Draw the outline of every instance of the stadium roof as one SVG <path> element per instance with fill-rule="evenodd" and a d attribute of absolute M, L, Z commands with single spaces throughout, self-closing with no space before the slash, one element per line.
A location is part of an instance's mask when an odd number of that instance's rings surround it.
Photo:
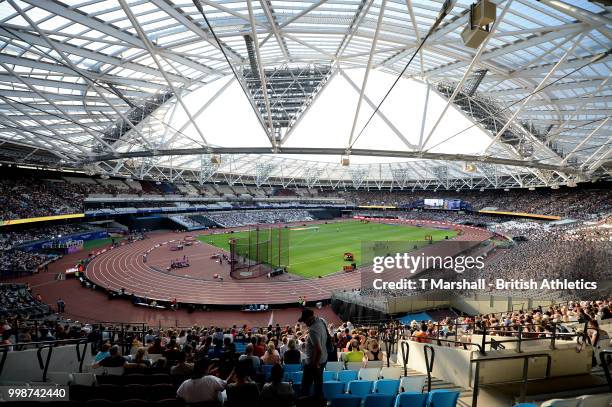
<path fill-rule="evenodd" d="M 610 175 L 612 141 L 610 67 L 611 23 L 609 1 L 565 0 L 497 0 L 497 19 L 483 45 L 476 49 L 465 47 L 460 34 L 468 22 L 470 1 L 460 0 L 415 53 L 441 12 L 442 0 L 316 0 L 312 1 L 114 0 L 89 1 L 0 0 L 0 161 L 78 169 L 110 175 L 167 179 L 342 187 L 458 188 L 556 186 Z M 400 72 L 403 76 L 376 113 L 375 109 Z M 340 165 L 340 155 L 351 159 L 350 165 Z"/>

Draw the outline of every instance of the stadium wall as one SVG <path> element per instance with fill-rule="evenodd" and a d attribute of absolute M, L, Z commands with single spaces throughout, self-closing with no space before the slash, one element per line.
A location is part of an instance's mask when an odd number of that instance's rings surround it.
<path fill-rule="evenodd" d="M 412 341 L 400 340 L 397 357 L 399 361 L 403 360 L 404 353 L 402 343 L 407 341 L 409 348 L 409 357 L 407 367 L 426 375 L 427 371 L 425 358 L 424 347 L 429 345 L 435 349 L 435 357 L 432 375 L 437 378 L 448 381 L 462 388 L 471 388 L 474 375 L 475 364 L 470 360 L 510 356 L 545 353 L 551 355 L 551 377 L 557 377 L 584 374 L 590 373 L 593 350 L 590 346 L 585 347 L 582 352 L 577 352 L 575 342 L 567 343 L 558 343 L 555 350 L 550 349 L 550 341 L 524 348 L 520 354 L 515 350 L 501 350 L 488 352 L 486 356 L 481 354 L 477 351 Z M 523 358 L 489 363 L 481 363 L 479 375 L 480 384 L 489 384 L 514 381 L 520 381 L 523 373 Z M 547 360 L 544 356 L 530 359 L 528 379 L 544 378 Z"/>

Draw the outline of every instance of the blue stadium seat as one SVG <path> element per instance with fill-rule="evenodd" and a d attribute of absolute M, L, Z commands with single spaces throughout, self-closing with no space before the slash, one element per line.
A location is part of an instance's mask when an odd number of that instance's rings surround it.
<path fill-rule="evenodd" d="M 323 384 L 323 394 L 325 399 L 328 400 L 332 399 L 335 396 L 344 392 L 344 383 L 339 381 L 324 381 Z"/>
<path fill-rule="evenodd" d="M 364 398 L 364 402 L 363 407 L 393 407 L 395 399 L 395 396 L 391 395 L 383 394 L 379 394 L 373 393 L 375 394 L 369 394 Z"/>
<path fill-rule="evenodd" d="M 331 407 L 360 407 L 361 403 L 361 397 L 349 394 L 339 394 L 331 399 Z"/>
<path fill-rule="evenodd" d="M 397 396 L 396 401 L 394 407 L 426 407 L 427 402 L 428 398 L 428 393 L 407 392 L 405 393 L 401 393 Z"/>
<path fill-rule="evenodd" d="M 516 404 L 512 407 L 538 407 L 534 404 L 530 403 L 519 403 L 517 404 Z"/>
<path fill-rule="evenodd" d="M 294 389 L 294 394 L 298 395 L 301 394 L 301 383 L 293 383 L 292 385 L 293 391 Z"/>
<path fill-rule="evenodd" d="M 433 407 L 455 407 L 460 393 L 459 391 L 448 390 L 444 389 L 438 390 L 433 390 L 429 393 L 428 406 Z"/>
<path fill-rule="evenodd" d="M 261 367 L 262 374 L 264 375 L 264 380 L 267 381 L 269 380 L 271 376 L 271 372 L 273 365 L 268 365 L 262 364 Z"/>
<path fill-rule="evenodd" d="M 374 388 L 373 392 L 378 393 L 395 396 L 398 392 L 400 383 L 400 380 L 394 379 L 379 379 L 374 384 Z"/>
<path fill-rule="evenodd" d="M 336 381 L 337 379 L 337 372 L 324 370 L 323 373 L 323 381 Z"/>
<path fill-rule="evenodd" d="M 297 372 L 302 370 L 302 365 L 300 364 L 286 364 L 285 363 L 284 368 L 285 373 L 293 372 Z"/>
<path fill-rule="evenodd" d="M 350 381 L 357 380 L 358 378 L 358 372 L 353 370 L 344 370 L 338 372 L 338 381 L 345 383 L 347 386 Z"/>
<path fill-rule="evenodd" d="M 302 383 L 303 373 L 302 371 L 297 371 L 299 372 L 293 372 L 285 373 L 285 380 L 294 383 Z"/>
<path fill-rule="evenodd" d="M 368 380 L 354 380 L 348 383 L 348 393 L 359 396 L 363 398 L 364 397 L 372 392 L 373 382 Z"/>
<path fill-rule="evenodd" d="M 343 370 L 344 370 L 344 363 L 340 361 L 331 361 L 333 362 L 328 362 L 326 363 L 325 370 L 337 372 Z"/>

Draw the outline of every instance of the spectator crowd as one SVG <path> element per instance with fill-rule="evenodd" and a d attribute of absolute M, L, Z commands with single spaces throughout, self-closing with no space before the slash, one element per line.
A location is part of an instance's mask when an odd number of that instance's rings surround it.
<path fill-rule="evenodd" d="M 224 227 L 236 227 L 260 224 L 289 223 L 296 222 L 309 221 L 314 220 L 312 216 L 307 210 L 299 209 L 277 209 L 273 210 L 255 210 L 251 211 L 239 210 L 207 213 L 206 217 Z"/>
<path fill-rule="evenodd" d="M 17 284 L 0 284 L 0 316 L 5 318 L 17 315 L 43 315 L 48 312 L 48 307 L 39 300 L 32 296 L 29 288 L 27 285 Z M 7 320 L 1 321 L 1 325 L 5 326 Z"/>

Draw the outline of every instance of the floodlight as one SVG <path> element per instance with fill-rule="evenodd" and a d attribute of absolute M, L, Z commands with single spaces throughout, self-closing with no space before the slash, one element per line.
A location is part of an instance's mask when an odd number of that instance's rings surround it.
<path fill-rule="evenodd" d="M 461 34 L 463 41 L 466 46 L 474 49 L 479 47 L 485 40 L 490 33 L 489 26 L 492 23 L 496 20 L 496 5 L 489 0 L 480 0 L 470 6 L 469 21 L 467 25 L 464 29 Z"/>

